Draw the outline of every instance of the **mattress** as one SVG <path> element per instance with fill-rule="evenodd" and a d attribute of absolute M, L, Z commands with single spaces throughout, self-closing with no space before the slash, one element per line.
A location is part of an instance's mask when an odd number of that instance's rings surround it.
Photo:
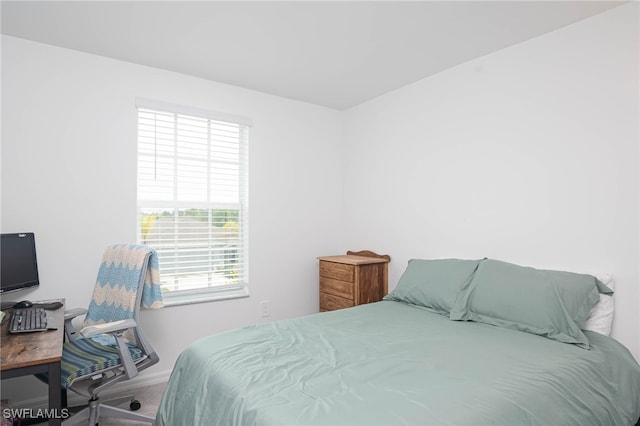
<path fill-rule="evenodd" d="M 157 419 L 159 425 L 505 425 L 634 425 L 640 414 L 640 368 L 627 349 L 612 338 L 593 332 L 585 332 L 590 344 L 588 349 L 523 332 L 480 323 L 453 321 L 444 316 L 416 306 L 394 301 L 384 301 L 347 309 L 251 326 L 207 337 L 193 343 L 179 356 L 158 410 Z"/>

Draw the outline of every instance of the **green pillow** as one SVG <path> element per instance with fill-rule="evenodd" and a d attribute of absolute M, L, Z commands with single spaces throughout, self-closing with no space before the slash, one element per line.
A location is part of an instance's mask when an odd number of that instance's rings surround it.
<path fill-rule="evenodd" d="M 480 262 L 479 260 L 439 259 L 433 260 L 414 259 L 410 260 L 395 289 L 383 299 L 399 301 L 428 308 L 441 314 L 448 315 L 458 293 L 462 287 L 470 281 Z"/>
<path fill-rule="evenodd" d="M 600 293 L 612 295 L 612 291 L 595 277 L 591 275 L 561 271 L 547 270 L 540 270 L 544 275 L 556 285 L 562 300 L 571 315 L 573 320 L 579 325 L 583 323 L 588 317 L 591 311 L 598 301 Z M 598 296 L 592 305 L 589 299 L 585 300 L 582 295 L 582 292 L 587 291 L 590 298 L 592 298 L 592 286 L 595 286 Z"/>
<path fill-rule="evenodd" d="M 541 270 L 488 259 L 480 264 L 472 280 L 462 288 L 451 309 L 450 320 L 471 320 L 522 331 L 542 336 L 565 343 L 571 343 L 588 350 L 589 341 L 577 325 L 585 319 L 599 298 L 598 288 L 595 277 L 567 272 Z"/>

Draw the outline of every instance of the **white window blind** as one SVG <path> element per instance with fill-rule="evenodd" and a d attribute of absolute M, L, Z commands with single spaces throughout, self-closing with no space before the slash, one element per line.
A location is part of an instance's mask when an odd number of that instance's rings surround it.
<path fill-rule="evenodd" d="M 249 126 L 241 120 L 229 121 L 211 118 L 204 114 L 196 115 L 138 105 L 138 150 L 137 209 L 139 242 L 153 246 L 158 251 L 163 292 L 168 295 L 216 292 L 248 286 L 248 142 Z"/>

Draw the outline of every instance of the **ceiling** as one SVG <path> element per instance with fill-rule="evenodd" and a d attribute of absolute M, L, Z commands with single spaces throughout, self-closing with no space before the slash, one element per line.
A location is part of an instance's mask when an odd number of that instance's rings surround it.
<path fill-rule="evenodd" d="M 254 1 L 8 1 L 2 0 L 1 33 L 8 35 L 177 72 L 341 110 L 348 108 L 456 65 L 595 15 L 626 2 L 606 1 L 293 1 L 286 2 Z"/>

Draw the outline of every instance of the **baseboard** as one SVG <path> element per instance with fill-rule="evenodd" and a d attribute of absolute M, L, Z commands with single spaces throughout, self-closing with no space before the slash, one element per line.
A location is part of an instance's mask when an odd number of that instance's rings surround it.
<path fill-rule="evenodd" d="M 118 383 L 108 390 L 100 395 L 106 399 L 113 396 L 130 393 L 136 389 L 153 385 L 168 382 L 172 370 L 165 370 L 165 371 L 141 374 L 134 379 Z M 48 408 L 48 397 L 46 395 L 35 398 L 19 401 L 12 401 L 14 408 L 30 408 L 35 410 Z M 84 396 L 69 392 L 68 397 L 68 405 L 73 406 L 86 404 L 87 400 Z"/>

